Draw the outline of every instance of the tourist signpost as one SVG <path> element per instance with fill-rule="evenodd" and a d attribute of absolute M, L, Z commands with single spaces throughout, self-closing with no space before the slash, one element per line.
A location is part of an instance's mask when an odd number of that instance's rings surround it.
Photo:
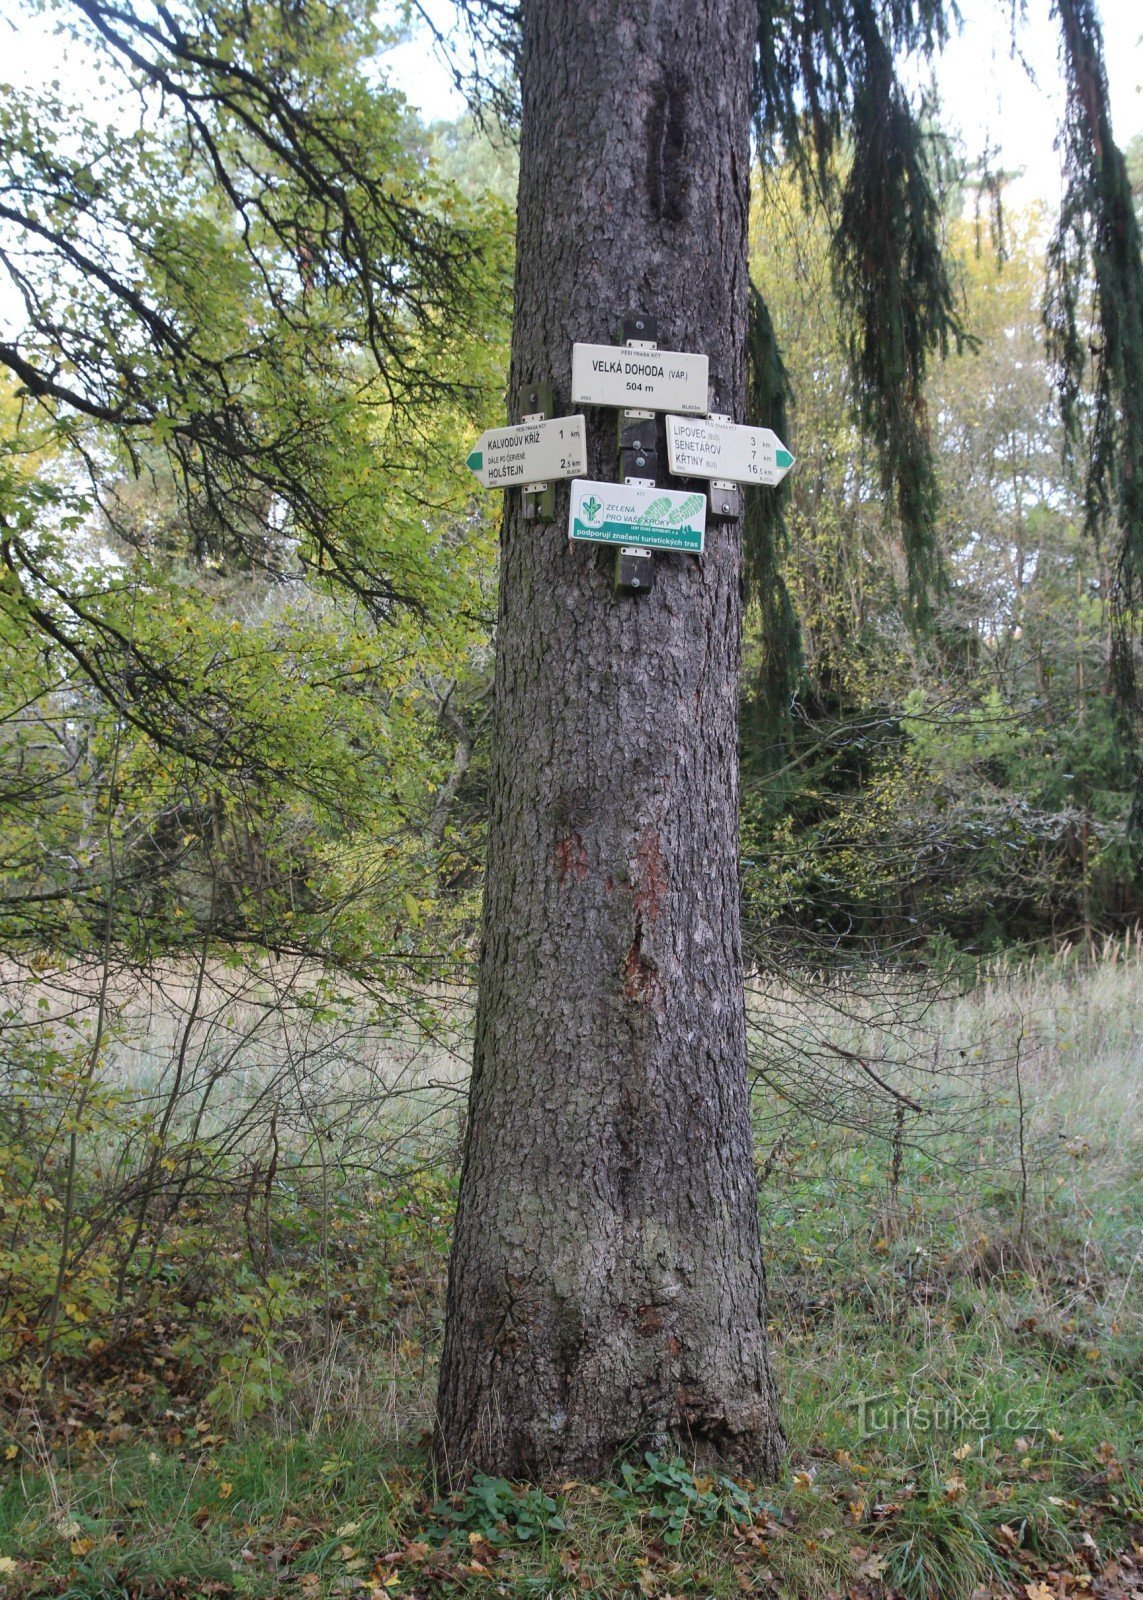
<path fill-rule="evenodd" d="M 676 411 L 700 416 L 708 411 L 708 356 L 699 354 L 661 350 L 653 345 L 601 345 L 574 342 L 572 352 L 572 403 L 651 411 Z"/>
<path fill-rule="evenodd" d="M 666 421 L 668 463 L 671 473 L 681 477 L 701 478 L 739 483 L 778 484 L 794 464 L 794 458 L 776 434 L 768 428 L 735 424 L 728 419 L 667 416 Z"/>
<path fill-rule="evenodd" d="M 794 464 L 794 456 L 771 429 L 740 424 L 710 410 L 708 356 L 660 349 L 656 343 L 654 318 L 633 313 L 623 329 L 639 334 L 615 345 L 572 344 L 572 403 L 614 408 L 619 416 L 619 483 L 587 479 L 586 422 L 582 414 L 551 418 L 551 388 L 545 381 L 527 392 L 525 420 L 502 428 L 485 430 L 466 461 L 485 487 L 522 487 L 524 520 L 550 523 L 554 516 L 553 480 L 570 478 L 569 540 L 617 545 L 615 587 L 645 594 L 654 582 L 655 552 L 703 553 L 709 500 L 707 494 L 658 486 L 655 412 L 665 412 L 668 468 L 675 477 L 709 480 L 711 518 L 731 521 L 742 512 L 742 484 L 778 485 Z"/>
<path fill-rule="evenodd" d="M 581 414 L 572 416 L 535 420 L 484 431 L 465 463 L 486 487 L 503 488 L 574 477 L 587 471 L 585 419 Z"/>

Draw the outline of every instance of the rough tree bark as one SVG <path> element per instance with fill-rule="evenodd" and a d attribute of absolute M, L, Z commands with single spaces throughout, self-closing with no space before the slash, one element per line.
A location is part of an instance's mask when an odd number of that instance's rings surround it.
<path fill-rule="evenodd" d="M 566 543 L 567 490 L 560 488 L 554 527 L 524 525 L 516 494 L 506 495 L 496 679 L 492 797 L 474 1068 L 439 1396 L 438 1456 L 451 1475 L 471 1466 L 513 1476 L 598 1473 L 625 1447 L 670 1447 L 767 1475 L 783 1450 L 765 1340 L 765 1294 L 748 1113 L 739 913 L 737 730 L 741 539 L 737 524 L 709 529 L 705 556 L 659 555 L 655 589 L 641 599 L 612 594 L 613 551 Z M 517 416 L 526 386 L 550 378 L 561 410 L 569 408 L 571 342 L 615 339 L 622 313 L 639 308 L 657 315 L 662 346 L 708 353 L 719 409 L 743 416 L 746 301 L 751 0 L 526 0 L 521 164 L 511 398 Z M 615 412 L 589 414 L 589 475 L 616 478 Z"/>

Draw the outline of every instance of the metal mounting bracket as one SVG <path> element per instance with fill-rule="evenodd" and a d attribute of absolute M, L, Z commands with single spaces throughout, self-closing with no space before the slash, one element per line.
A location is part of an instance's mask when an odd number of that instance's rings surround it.
<path fill-rule="evenodd" d="M 653 586 L 655 577 L 655 564 L 653 551 L 642 547 L 619 546 L 617 550 L 614 585 L 615 589 L 637 595 L 647 594 Z"/>
<path fill-rule="evenodd" d="M 739 484 L 726 480 L 711 480 L 709 487 L 709 511 L 713 520 L 733 520 L 742 514 L 742 490 Z"/>
<path fill-rule="evenodd" d="M 521 486 L 521 500 L 523 517 L 526 522 L 549 523 L 555 521 L 554 486 L 549 482 L 526 483 Z M 523 402 L 528 409 L 523 411 L 520 418 L 522 422 L 543 421 L 554 414 L 553 388 L 546 382 L 533 385 L 524 393 Z"/>
<path fill-rule="evenodd" d="M 618 473 L 623 482 L 648 481 L 656 483 L 658 474 L 657 421 L 655 412 L 640 408 L 625 408 L 618 411 Z M 626 348 L 652 352 L 658 348 L 658 329 L 656 317 L 641 311 L 632 311 L 623 318 L 621 332 Z"/>
<path fill-rule="evenodd" d="M 653 551 L 649 548 L 634 546 L 619 546 L 616 556 L 614 586 L 617 591 L 624 591 L 636 595 L 647 594 L 654 585 L 656 566 Z M 627 475 L 622 481 L 627 485 L 652 488 L 656 486 L 654 478 Z"/>

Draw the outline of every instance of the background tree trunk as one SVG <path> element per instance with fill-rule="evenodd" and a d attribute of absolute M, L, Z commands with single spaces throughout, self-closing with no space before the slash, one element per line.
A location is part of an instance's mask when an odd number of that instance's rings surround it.
<path fill-rule="evenodd" d="M 771 1474 L 783 1448 L 765 1342 L 765 1299 L 748 1110 L 739 907 L 737 736 L 741 545 L 738 525 L 710 528 L 704 557 L 660 555 L 654 592 L 640 599 L 612 594 L 614 551 L 567 543 L 567 489 L 559 489 L 554 527 L 524 525 L 517 493 L 506 495 L 496 680 L 492 797 L 475 1057 L 462 1185 L 451 1263 L 437 1440 L 442 1464 L 516 1475 L 599 1472 L 623 1448 L 680 1446 L 696 1456 Z M 658 316 L 662 346 L 708 353 L 718 407 L 741 417 L 745 383 L 751 0 L 527 0 L 511 403 L 518 416 L 526 386 L 548 378 L 569 411 L 571 342 L 617 339 L 621 314 L 639 308 Z M 590 475 L 616 479 L 615 412 L 588 413 Z"/>

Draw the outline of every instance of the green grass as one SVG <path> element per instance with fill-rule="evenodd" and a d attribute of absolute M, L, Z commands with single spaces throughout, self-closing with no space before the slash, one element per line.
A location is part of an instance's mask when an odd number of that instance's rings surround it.
<path fill-rule="evenodd" d="M 543 1492 L 486 1480 L 455 1501 L 443 1502 L 427 1458 L 452 1173 L 430 1173 L 392 1193 L 344 1191 L 319 1228 L 297 1195 L 276 1222 L 285 1255 L 333 1234 L 323 1284 L 341 1310 L 285 1274 L 277 1301 L 249 1287 L 202 1327 L 160 1303 L 114 1362 L 71 1359 L 49 1388 L 35 1389 L 31 1370 L 9 1373 L 0 1515 L 1 1584 L 6 1595 L 436 1596 L 447 1595 L 855 1596 L 953 1600 L 973 1594 L 1080 1593 L 1143 1538 L 1143 1146 L 1139 1125 L 1143 968 L 1117 956 L 1094 967 L 1059 966 L 997 976 L 959 999 L 894 995 L 898 1026 L 886 1035 L 882 1000 L 824 984 L 762 991 L 752 1014 L 802 1050 L 787 1061 L 803 1099 L 785 1098 L 774 1074 L 757 1091 L 758 1156 L 774 1357 L 791 1451 L 784 1482 L 766 1487 L 696 1476 L 681 1462 L 632 1460 L 607 1483 L 546 1485 Z M 848 1058 L 877 1059 L 879 1074 L 936 1111 L 902 1122 Z M 267 1364 L 253 1407 L 243 1406 L 259 1354 Z"/>

